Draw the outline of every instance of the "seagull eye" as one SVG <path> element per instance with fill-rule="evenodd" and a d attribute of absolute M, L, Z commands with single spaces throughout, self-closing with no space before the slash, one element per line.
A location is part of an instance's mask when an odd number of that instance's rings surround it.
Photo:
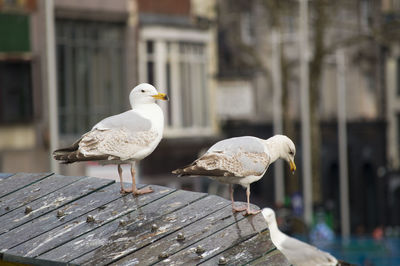
<path fill-rule="evenodd" d="M 289 151 L 290 156 L 291 155 L 294 155 L 293 151 Z"/>
<path fill-rule="evenodd" d="M 146 91 L 142 89 L 141 92 L 144 93 Z"/>

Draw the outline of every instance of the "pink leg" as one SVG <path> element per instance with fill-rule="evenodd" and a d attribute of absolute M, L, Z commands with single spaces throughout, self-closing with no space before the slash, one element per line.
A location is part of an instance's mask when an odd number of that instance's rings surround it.
<path fill-rule="evenodd" d="M 118 171 L 120 180 L 120 184 L 121 188 L 120 193 L 127 193 L 131 192 L 130 190 L 126 190 L 123 186 L 122 171 L 121 165 L 119 163 L 118 165 Z"/>
<path fill-rule="evenodd" d="M 132 164 L 131 167 L 132 186 L 132 190 L 131 191 L 135 196 L 139 195 L 153 192 L 153 190 L 149 187 L 147 187 L 143 189 L 137 189 L 136 186 L 135 175 L 134 164 Z"/>
<path fill-rule="evenodd" d="M 236 207 L 234 206 L 234 202 L 233 191 L 234 193 L 233 185 L 231 184 L 229 184 L 230 193 L 230 197 L 232 202 L 232 210 L 234 213 L 237 212 L 241 212 L 246 210 L 246 207 Z"/>
<path fill-rule="evenodd" d="M 250 208 L 250 185 L 248 185 L 246 190 L 247 200 L 247 207 L 246 211 L 244 215 L 253 215 L 257 214 L 261 212 L 261 210 L 255 211 L 251 211 Z"/>

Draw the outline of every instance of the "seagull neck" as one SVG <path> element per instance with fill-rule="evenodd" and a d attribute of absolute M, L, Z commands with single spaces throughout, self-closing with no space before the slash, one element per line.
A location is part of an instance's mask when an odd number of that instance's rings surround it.
<path fill-rule="evenodd" d="M 155 105 L 157 104 L 154 102 L 132 102 L 131 104 L 131 108 L 134 109 L 140 109 L 138 108 L 142 109 L 148 107 L 146 108 L 151 108 Z"/>
<path fill-rule="evenodd" d="M 270 152 L 271 163 L 276 161 L 277 159 L 282 158 L 283 158 L 281 154 L 281 143 L 277 141 L 274 137 L 272 137 L 264 141 L 267 148 Z"/>
<path fill-rule="evenodd" d="M 130 102 L 132 109 L 138 108 L 140 106 L 155 104 L 155 100 L 153 99 L 131 99 Z"/>
<path fill-rule="evenodd" d="M 283 233 L 278 228 L 276 220 L 274 221 L 269 223 L 268 226 L 270 233 L 272 242 L 273 241 L 274 246 L 280 247 L 282 237 Z"/>

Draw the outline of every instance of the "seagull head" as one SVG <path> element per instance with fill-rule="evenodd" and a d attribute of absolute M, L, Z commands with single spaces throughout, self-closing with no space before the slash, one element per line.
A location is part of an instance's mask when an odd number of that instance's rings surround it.
<path fill-rule="evenodd" d="M 264 218 L 268 224 L 269 225 L 275 223 L 276 223 L 276 221 L 275 212 L 270 208 L 265 208 L 262 210 L 262 214 Z"/>
<path fill-rule="evenodd" d="M 146 83 L 142 83 L 133 88 L 129 96 L 129 99 L 132 107 L 135 105 L 139 104 L 154 103 L 156 99 L 163 100 L 168 100 L 168 96 L 164 93 L 159 93 L 156 89 L 155 87 L 150 84 Z"/>
<path fill-rule="evenodd" d="M 294 144 L 292 140 L 286 136 L 284 135 L 276 135 L 273 137 L 276 143 L 280 143 L 278 148 L 277 146 L 277 148 L 279 151 L 279 157 L 285 160 L 289 163 L 290 167 L 290 171 L 291 170 L 293 174 L 296 169 L 296 166 L 294 162 L 294 158 L 296 153 L 296 149 Z"/>

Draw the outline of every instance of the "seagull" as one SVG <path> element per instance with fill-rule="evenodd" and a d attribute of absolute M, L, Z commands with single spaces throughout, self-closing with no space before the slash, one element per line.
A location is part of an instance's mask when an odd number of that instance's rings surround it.
<path fill-rule="evenodd" d="M 251 136 L 246 136 L 231 138 L 220 141 L 215 144 L 202 156 L 189 165 L 179 169 L 174 170 L 172 173 L 182 176 L 205 176 L 223 183 L 229 184 L 230 194 L 233 212 L 240 212 L 245 211 L 245 215 L 257 214 L 261 210 L 255 211 L 250 210 L 250 184 L 259 180 L 266 172 L 270 164 L 280 158 L 285 160 L 290 164 L 290 168 L 293 173 L 297 169 L 294 160 L 295 152 L 296 152 L 294 143 L 286 136 L 282 135 L 276 135 L 266 140 Z M 246 188 L 247 202 L 247 207 L 235 207 L 233 195 L 233 184 L 238 184 Z"/>
<path fill-rule="evenodd" d="M 152 188 L 138 189 L 136 187 L 134 166 L 136 162 L 142 160 L 153 152 L 158 145 L 162 138 L 164 126 L 164 116 L 161 108 L 156 103 L 156 99 L 163 100 L 168 100 L 168 96 L 163 93 L 159 93 L 154 86 L 146 83 L 142 83 L 133 88 L 129 95 L 130 104 L 132 109 L 120 114 L 108 117 L 102 120 L 98 123 L 78 140 L 69 147 L 58 149 L 53 152 L 54 159 L 58 160 L 66 164 L 84 161 L 96 161 L 102 164 L 117 164 L 118 172 L 121 184 L 121 193 L 132 193 L 136 195 L 153 192 Z M 121 164 L 131 164 L 132 189 L 126 189 L 123 186 Z"/>
<path fill-rule="evenodd" d="M 268 208 L 263 208 L 262 213 L 268 225 L 270 233 L 271 240 L 278 250 L 280 250 L 291 264 L 297 266 L 306 266 L 310 265 L 329 266 L 338 265 L 338 260 L 330 254 L 326 252 L 322 251 L 315 247 L 299 240 L 295 238 L 290 237 L 280 231 L 278 227 L 276 222 L 275 213 L 272 209 Z"/>

